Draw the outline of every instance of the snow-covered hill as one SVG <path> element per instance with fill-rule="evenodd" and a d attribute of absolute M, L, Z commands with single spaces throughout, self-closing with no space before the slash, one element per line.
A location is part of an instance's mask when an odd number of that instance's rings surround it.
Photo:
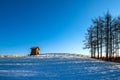
<path fill-rule="evenodd" d="M 63 53 L 45 53 L 47 54 L 42 54 L 35 56 L 27 56 L 30 58 L 88 58 L 88 56 L 81 55 L 79 54 L 75 54 Z"/>
<path fill-rule="evenodd" d="M 86 57 L 80 56 L 82 55 L 66 54 L 44 54 L 46 55 L 34 56 L 23 57 L 13 58 L 0 58 L 0 80 L 120 80 L 120 64 L 118 63 L 114 63 L 102 61 L 97 60 Z"/>

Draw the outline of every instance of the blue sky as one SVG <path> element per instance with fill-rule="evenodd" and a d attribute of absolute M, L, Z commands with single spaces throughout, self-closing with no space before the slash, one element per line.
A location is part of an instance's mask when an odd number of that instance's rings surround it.
<path fill-rule="evenodd" d="M 107 11 L 108 10 L 113 16 L 117 16 L 120 15 L 120 5 L 119 7 L 120 0 L 0 0 L 0 54 L 29 54 L 30 52 L 30 48 L 34 46 L 39 46 L 41 49 L 41 53 L 53 53 L 57 52 L 57 53 L 61 52 L 61 53 L 65 52 L 66 53 L 71 53 L 88 54 L 89 50 L 83 50 L 82 48 L 84 47 L 83 42 L 86 31 L 86 30 L 91 24 L 91 19 L 99 16 L 103 16 Z"/>

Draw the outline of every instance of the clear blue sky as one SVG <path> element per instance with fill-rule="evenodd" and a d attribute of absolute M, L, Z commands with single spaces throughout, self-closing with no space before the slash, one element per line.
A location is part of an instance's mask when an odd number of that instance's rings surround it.
<path fill-rule="evenodd" d="M 0 54 L 29 54 L 30 50 L 31 47 L 35 46 L 39 46 L 41 49 L 41 53 L 54 52 L 80 53 L 81 54 L 88 53 L 88 50 L 84 50 L 82 49 L 84 45 L 83 46 L 84 34 L 86 33 L 86 29 L 90 26 L 91 22 L 91 18 L 93 18 L 104 15 L 107 10 L 109 9 L 110 13 L 114 16 L 118 16 L 120 13 L 120 0 L 0 0 Z"/>

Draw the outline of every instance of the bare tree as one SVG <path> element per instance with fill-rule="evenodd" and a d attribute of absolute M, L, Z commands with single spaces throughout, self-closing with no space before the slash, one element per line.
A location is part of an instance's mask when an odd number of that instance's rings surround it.
<path fill-rule="evenodd" d="M 92 19 L 92 26 L 88 28 L 87 33 L 88 31 L 86 39 L 87 40 L 85 46 L 86 44 L 86 48 L 87 46 L 89 50 L 90 49 L 92 59 L 94 57 L 95 59 L 96 55 L 96 51 L 97 53 L 97 57 L 98 59 L 103 57 L 103 48 L 105 51 L 105 58 L 108 62 L 108 60 L 113 60 L 114 57 L 117 57 L 118 59 L 120 52 L 120 17 L 114 18 L 113 19 L 109 12 L 107 12 L 104 17 L 99 17 L 95 19 Z"/>
<path fill-rule="evenodd" d="M 99 34 L 100 38 L 99 36 L 100 42 L 100 58 L 102 58 L 102 54 L 103 42 L 103 34 L 104 36 L 103 31 L 104 23 L 103 25 L 104 22 L 100 16 L 99 18 L 99 28 L 100 34 L 99 32 L 100 36 Z"/>

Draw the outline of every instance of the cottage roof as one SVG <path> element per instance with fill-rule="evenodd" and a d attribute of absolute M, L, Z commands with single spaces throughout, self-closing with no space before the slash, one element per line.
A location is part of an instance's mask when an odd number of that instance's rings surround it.
<path fill-rule="evenodd" d="M 40 51 L 40 48 L 38 47 L 33 47 L 29 49 L 39 49 Z"/>

